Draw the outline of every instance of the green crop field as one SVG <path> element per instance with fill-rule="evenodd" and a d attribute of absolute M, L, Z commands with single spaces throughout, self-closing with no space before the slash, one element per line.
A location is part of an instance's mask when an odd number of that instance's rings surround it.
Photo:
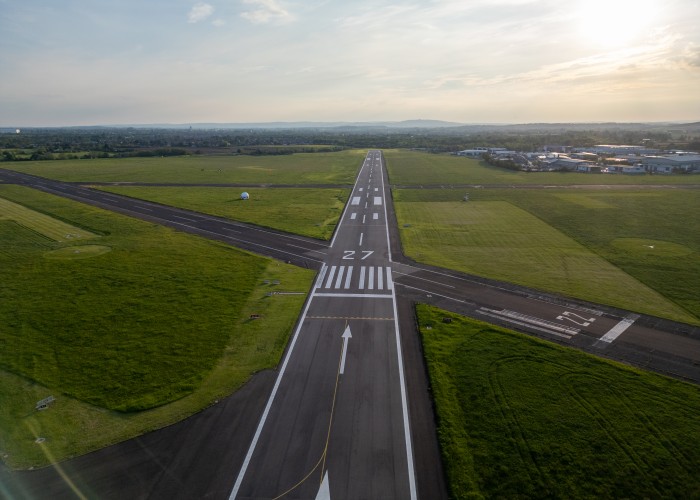
<path fill-rule="evenodd" d="M 49 178 L 67 181 L 94 182 L 198 183 L 289 184 L 353 184 L 358 170 L 366 153 L 360 150 L 349 150 L 335 153 L 304 153 L 274 156 L 197 156 L 49 161 L 6 163 L 5 167 L 18 171 Z"/>
<path fill-rule="evenodd" d="M 573 184 L 592 185 L 607 184 L 611 185 L 630 184 L 700 184 L 700 175 L 633 175 L 589 174 L 569 172 L 519 172 L 487 165 L 479 160 L 444 154 L 433 154 L 402 150 L 388 150 L 384 152 L 391 185 L 442 185 L 459 184 L 482 185 L 566 185 Z"/>
<path fill-rule="evenodd" d="M 0 304 L 0 454 L 13 467 L 40 465 L 107 445 L 178 420 L 231 393 L 257 371 L 275 366 L 299 313 L 313 273 L 240 251 L 227 246 L 22 187 L 0 185 L 0 197 L 100 236 L 99 240 L 58 242 L 9 220 L 0 220 L 0 267 L 3 271 Z M 263 284 L 265 279 L 280 280 L 278 288 L 303 294 L 266 296 L 272 285 Z M 33 404 L 51 394 L 58 400 L 46 411 L 36 412 Z M 250 314 L 261 314 L 262 320 L 249 321 Z M 33 441 L 38 437 L 46 438 L 41 446 Z"/>
<path fill-rule="evenodd" d="M 464 190 L 399 190 L 394 193 L 405 252 L 419 260 L 476 274 L 505 280 L 641 312 L 697 324 L 700 313 L 700 213 L 692 207 L 700 206 L 700 191 L 695 189 L 648 189 L 626 190 L 582 188 L 577 190 L 507 189 L 471 189 L 469 202 L 460 202 Z M 483 206 L 490 207 L 485 215 Z"/>
<path fill-rule="evenodd" d="M 340 217 L 349 193 L 347 189 L 281 188 L 216 188 L 194 187 L 150 187 L 138 186 L 126 187 L 121 186 L 100 188 L 110 192 L 210 214 L 321 239 L 330 238 Z M 241 191 L 246 191 L 251 195 L 249 200 L 240 200 Z"/>
<path fill-rule="evenodd" d="M 700 400 L 700 389 L 696 386 L 626 366 L 427 306 L 418 305 L 417 313 L 438 421 L 438 434 L 449 487 L 454 498 L 700 498 Z M 452 319 L 450 324 L 442 322 L 445 317 Z"/>

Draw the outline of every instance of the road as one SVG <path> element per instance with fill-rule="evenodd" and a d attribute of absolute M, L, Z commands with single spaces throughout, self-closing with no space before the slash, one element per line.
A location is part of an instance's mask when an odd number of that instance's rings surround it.
<path fill-rule="evenodd" d="M 700 332 L 698 328 L 600 305 L 568 299 L 526 288 L 415 263 L 403 257 L 382 155 L 373 150 L 367 155 L 331 244 L 286 234 L 207 215 L 100 192 L 78 185 L 59 182 L 0 169 L 0 180 L 17 183 L 218 240 L 320 271 L 278 372 L 259 374 L 243 391 L 180 424 L 65 463 L 61 474 L 53 469 L 16 473 L 0 470 L 0 479 L 18 483 L 16 498 L 74 498 L 62 477 L 66 472 L 103 498 L 190 498 L 194 496 L 217 498 L 313 498 L 446 498 L 429 394 L 413 309 L 414 302 L 430 303 L 445 309 L 501 325 L 600 355 L 700 383 Z M 199 463 L 208 456 L 217 456 L 216 465 Z M 176 446 L 164 435 L 180 441 Z"/>

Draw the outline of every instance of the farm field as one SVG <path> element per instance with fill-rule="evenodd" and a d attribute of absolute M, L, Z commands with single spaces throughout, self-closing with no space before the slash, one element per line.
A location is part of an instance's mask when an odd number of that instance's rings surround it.
<path fill-rule="evenodd" d="M 349 189 L 279 188 L 217 188 L 195 187 L 152 187 L 138 186 L 126 187 L 100 187 L 105 191 L 192 210 L 320 239 L 330 239 L 342 212 L 349 193 Z M 240 199 L 241 191 L 248 191 L 251 199 L 244 201 Z"/>
<path fill-rule="evenodd" d="M 447 154 L 434 154 L 402 150 L 384 150 L 391 185 L 442 185 L 459 184 L 482 185 L 570 185 L 574 184 L 589 185 L 615 185 L 630 184 L 637 185 L 700 184 L 700 175 L 635 175 L 587 174 L 568 172 L 521 172 L 490 166 L 481 161 Z"/>
<path fill-rule="evenodd" d="M 700 205 L 700 191 L 693 189 L 616 190 L 583 189 L 574 190 L 482 189 L 470 190 L 470 202 L 459 201 L 464 195 L 464 190 L 395 190 L 394 195 L 404 251 L 417 260 L 580 298 L 686 322 L 699 323 L 700 312 L 700 214 L 691 208 Z"/>
<path fill-rule="evenodd" d="M 449 487 L 454 498 L 696 498 L 700 492 L 700 419 L 700 389 L 696 386 L 633 368 L 424 305 L 418 305 L 417 314 L 436 409 L 439 439 Z"/>
<path fill-rule="evenodd" d="M 0 267 L 4 270 L 0 298 L 0 451 L 5 463 L 18 468 L 41 465 L 86 452 L 178 421 L 236 390 L 255 372 L 276 366 L 302 306 L 305 295 L 267 295 L 273 286 L 263 280 L 280 280 L 279 290 L 307 292 L 314 273 L 189 235 L 18 186 L 0 185 L 0 199 L 24 206 L 25 218 L 34 212 L 43 222 L 41 231 L 7 218 L 0 220 Z M 64 242 L 53 240 L 47 219 L 92 233 L 96 237 Z M 51 394 L 57 401 L 46 411 L 36 412 L 35 403 Z M 261 320 L 249 321 L 250 314 L 260 314 Z M 34 440 L 38 437 L 46 438 L 40 447 Z M 108 248 L 106 252 L 94 252 L 94 247 Z"/>
<path fill-rule="evenodd" d="M 5 168 L 53 179 L 76 182 L 134 182 L 157 183 L 225 183 L 252 184 L 321 184 L 352 185 L 365 154 L 365 150 L 348 150 L 334 153 L 300 153 L 289 155 L 259 156 L 196 156 L 110 159 L 15 162 L 2 164 Z"/>

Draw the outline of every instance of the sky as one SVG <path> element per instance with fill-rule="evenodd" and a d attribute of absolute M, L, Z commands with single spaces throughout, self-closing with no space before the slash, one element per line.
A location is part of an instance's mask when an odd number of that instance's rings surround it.
<path fill-rule="evenodd" d="M 10 127 L 173 123 L 230 123 L 284 121 L 395 121 L 413 119 L 434 119 L 465 123 L 700 121 L 700 0 L 412 0 L 403 1 L 333 0 L 0 0 L 0 126 Z"/>

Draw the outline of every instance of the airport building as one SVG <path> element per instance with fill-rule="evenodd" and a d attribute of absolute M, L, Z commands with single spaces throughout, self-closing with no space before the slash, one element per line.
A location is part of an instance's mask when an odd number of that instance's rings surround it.
<path fill-rule="evenodd" d="M 694 153 L 679 153 L 675 154 L 646 156 L 640 159 L 646 171 L 654 173 L 694 172 L 700 172 L 700 154 Z"/>

